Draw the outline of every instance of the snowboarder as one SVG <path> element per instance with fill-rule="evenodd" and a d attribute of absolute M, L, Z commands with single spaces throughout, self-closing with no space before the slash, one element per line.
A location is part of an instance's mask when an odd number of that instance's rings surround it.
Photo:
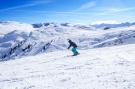
<path fill-rule="evenodd" d="M 73 42 L 69 39 L 68 38 L 69 46 L 67 49 L 71 49 L 69 48 L 72 47 L 71 52 L 72 50 L 73 54 L 72 56 L 75 56 L 79 54 L 77 50 L 77 46 L 76 43 Z"/>

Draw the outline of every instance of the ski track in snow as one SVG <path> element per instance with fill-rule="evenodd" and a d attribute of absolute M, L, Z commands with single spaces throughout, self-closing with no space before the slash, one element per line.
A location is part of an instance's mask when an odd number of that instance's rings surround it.
<path fill-rule="evenodd" d="M 113 47 L 109 47 L 94 49 L 84 50 L 80 50 L 80 55 L 73 57 L 66 57 L 66 55 L 72 54 L 68 51 L 63 51 L 51 52 L 46 54 L 42 54 L 32 57 L 27 57 L 19 59 L 2 62 L 0 62 L 0 89 L 135 89 L 135 55 L 134 57 L 135 51 L 135 47 L 134 43 L 129 45 L 119 46 Z"/>

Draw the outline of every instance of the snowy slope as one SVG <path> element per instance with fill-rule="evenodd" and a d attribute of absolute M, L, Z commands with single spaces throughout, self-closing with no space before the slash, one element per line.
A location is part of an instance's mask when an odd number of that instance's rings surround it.
<path fill-rule="evenodd" d="M 0 35 L 6 34 L 15 30 L 24 31 L 25 32 L 29 32 L 34 30 L 33 26 L 29 24 L 16 22 L 14 21 L 8 21 L 6 22 L 0 22 Z"/>
<path fill-rule="evenodd" d="M 134 89 L 135 87 L 135 54 L 135 44 L 129 44 L 127 45 L 111 47 L 98 48 L 86 50 L 79 50 L 80 53 L 81 54 L 75 57 L 66 57 L 66 56 L 71 54 L 70 51 L 59 51 L 41 54 L 36 56 L 27 57 L 19 59 L 2 62 L 0 62 L 0 89 Z"/>
<path fill-rule="evenodd" d="M 33 28 L 36 30 L 28 31 L 16 30 L 4 35 L 5 36 L 0 36 L 0 60 L 9 60 L 10 58 L 21 57 L 29 55 L 34 55 L 45 52 L 49 52 L 61 50 L 65 50 L 68 46 L 67 38 L 68 39 L 70 39 L 74 41 L 78 44 L 78 48 L 81 49 L 97 48 L 102 47 L 112 46 L 116 45 L 129 44 L 134 44 L 135 42 L 135 26 L 134 26 L 115 28 L 108 30 L 94 29 L 94 27 L 88 26 L 79 25 L 63 24 L 49 23 L 47 24 L 49 25 L 45 24 L 42 26 L 37 28 Z"/>

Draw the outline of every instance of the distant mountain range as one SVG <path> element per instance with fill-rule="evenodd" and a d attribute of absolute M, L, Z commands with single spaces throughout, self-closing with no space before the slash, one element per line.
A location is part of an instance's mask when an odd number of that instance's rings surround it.
<path fill-rule="evenodd" d="M 117 24 L 103 24 L 105 23 L 101 24 L 99 24 L 91 25 L 97 28 L 103 28 L 101 29 L 106 28 L 111 28 L 124 27 L 135 25 L 135 22 L 131 23 L 128 22 Z"/>
<path fill-rule="evenodd" d="M 86 49 L 93 48 L 110 46 L 126 44 L 134 44 L 135 42 L 135 27 L 134 23 L 127 24 L 120 24 L 115 27 L 116 25 L 108 25 L 110 24 L 105 25 L 105 24 L 101 26 L 109 26 L 110 28 L 114 26 L 114 28 L 115 29 L 106 30 L 98 29 L 103 27 L 96 27 L 89 25 L 88 26 L 82 25 L 75 25 L 67 23 L 58 24 L 56 23 L 51 23 L 35 24 L 31 24 L 33 25 L 23 23 L 13 22 L 0 22 L 0 27 L 2 35 L 0 35 L 0 59 L 1 61 L 6 60 L 8 60 L 12 58 L 16 58 L 24 56 L 33 55 L 35 55 L 44 52 L 50 52 L 60 50 L 64 50 L 67 48 L 68 44 L 67 39 L 70 39 L 74 41 L 78 44 L 78 48 L 81 49 Z"/>

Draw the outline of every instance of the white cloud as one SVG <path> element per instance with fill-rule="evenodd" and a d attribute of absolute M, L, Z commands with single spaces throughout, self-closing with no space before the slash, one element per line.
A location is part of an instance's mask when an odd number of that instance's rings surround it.
<path fill-rule="evenodd" d="M 129 8 L 112 8 L 104 9 L 100 10 L 103 12 L 99 12 L 98 15 L 105 15 L 117 13 L 130 11 L 133 10 L 135 10 L 135 7 L 131 7 Z"/>
<path fill-rule="evenodd" d="M 16 6 L 3 9 L 0 9 L 0 12 L 11 10 L 23 8 L 28 7 L 34 6 L 45 3 L 50 3 L 52 1 L 35 1 L 37 2 L 32 2 L 27 4 Z"/>
<path fill-rule="evenodd" d="M 90 24 L 118 24 L 120 22 L 113 20 L 103 20 L 101 21 L 96 21 Z"/>
<path fill-rule="evenodd" d="M 25 4 L 27 5 L 23 5 L 12 7 L 10 7 L 5 9 L 1 9 L 0 12 L 11 10 L 16 9 L 27 7 L 34 6 L 36 4 Z"/>
<path fill-rule="evenodd" d="M 79 10 L 82 10 L 91 8 L 95 6 L 96 6 L 96 2 L 94 1 L 90 2 L 88 2 L 80 6 Z"/>
<path fill-rule="evenodd" d="M 135 9 L 135 7 L 130 7 L 132 8 L 111 8 L 107 10 L 111 12 L 113 13 L 118 12 L 123 12 L 130 11 Z"/>

